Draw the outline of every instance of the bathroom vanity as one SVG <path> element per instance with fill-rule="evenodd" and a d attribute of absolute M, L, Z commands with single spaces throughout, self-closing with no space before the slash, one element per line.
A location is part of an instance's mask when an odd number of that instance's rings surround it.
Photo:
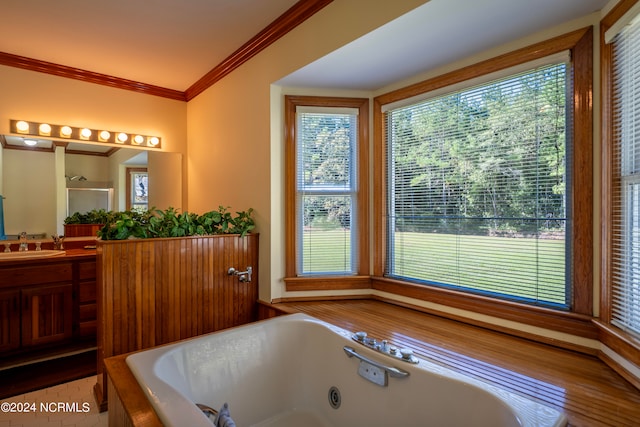
<path fill-rule="evenodd" d="M 46 348 L 75 344 L 79 342 L 85 342 L 95 346 L 96 326 L 96 250 L 81 248 L 68 249 L 61 254 L 48 250 L 41 256 L 31 249 L 25 256 L 12 258 L 9 253 L 5 259 L 0 259 L 0 358 L 26 356 Z"/>

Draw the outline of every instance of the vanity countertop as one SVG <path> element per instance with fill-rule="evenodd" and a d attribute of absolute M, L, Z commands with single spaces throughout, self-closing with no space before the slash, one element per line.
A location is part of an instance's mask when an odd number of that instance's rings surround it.
<path fill-rule="evenodd" d="M 3 259 L 0 253 L 0 269 L 8 267 L 38 264 L 38 265 L 56 263 L 95 258 L 96 256 L 96 249 L 75 248 L 61 251 L 65 253 L 60 255 L 38 257 L 37 255 L 38 251 L 30 250 L 27 257 L 23 258 L 15 258 Z M 48 250 L 44 252 L 52 252 Z"/>

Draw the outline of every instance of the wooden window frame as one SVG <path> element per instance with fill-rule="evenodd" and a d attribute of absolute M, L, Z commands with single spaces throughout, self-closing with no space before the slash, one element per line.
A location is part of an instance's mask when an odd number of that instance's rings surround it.
<path fill-rule="evenodd" d="M 369 186 L 369 100 L 365 98 L 299 96 L 286 95 L 285 100 L 285 230 L 286 235 L 285 250 L 285 284 L 288 291 L 359 289 L 370 287 L 369 272 Z M 357 222 L 358 249 L 356 275 L 338 275 L 305 277 L 297 275 L 297 250 L 296 189 L 296 106 L 333 107 L 358 108 L 358 190 L 357 201 L 358 205 Z"/>
<path fill-rule="evenodd" d="M 373 140 L 374 150 L 373 202 L 374 210 L 374 245 L 372 289 L 463 310 L 490 315 L 498 318 L 532 325 L 593 339 L 597 339 L 597 332 L 591 321 L 593 310 L 593 186 L 592 182 L 593 160 L 592 102 L 593 86 L 593 27 L 587 27 L 424 81 L 375 97 L 373 106 L 374 122 Z M 571 242 L 573 262 L 571 282 L 573 288 L 571 306 L 571 311 L 567 312 L 475 295 L 459 291 L 439 288 L 383 277 L 386 254 L 386 186 L 384 173 L 386 164 L 385 121 L 381 106 L 504 69 L 566 50 L 571 50 L 571 61 L 569 73 L 573 76 L 572 89 L 572 125 L 573 163 L 572 172 L 573 190 L 570 195 L 573 212 L 571 232 Z M 439 315 L 459 318 L 454 315 L 437 311 Z M 493 325 L 482 324 L 496 329 L 509 329 Z"/>
<path fill-rule="evenodd" d="M 133 196 L 132 185 L 133 184 L 132 179 L 132 174 L 137 173 L 148 172 L 148 168 L 133 167 L 129 168 L 129 166 L 126 170 L 126 210 L 131 210 L 133 206 L 132 200 Z"/>
<path fill-rule="evenodd" d="M 605 43 L 604 36 L 605 32 L 632 7 L 640 0 L 622 0 L 600 21 L 600 48 L 601 90 L 602 97 L 601 108 L 601 174 L 600 179 L 601 185 L 600 212 L 601 216 L 600 227 L 602 253 L 600 267 L 600 318 L 595 321 L 600 334 L 599 339 L 606 346 L 636 366 L 640 366 L 640 339 L 612 324 L 612 273 L 610 268 L 612 260 L 612 209 L 613 205 L 612 194 L 613 187 L 612 176 L 614 158 L 613 153 L 614 144 L 613 131 L 613 115 L 612 106 L 614 102 L 612 80 L 613 53 L 611 44 Z M 640 388 L 640 380 L 629 373 L 622 367 L 601 352 L 601 357 L 620 374 L 635 385 Z"/>

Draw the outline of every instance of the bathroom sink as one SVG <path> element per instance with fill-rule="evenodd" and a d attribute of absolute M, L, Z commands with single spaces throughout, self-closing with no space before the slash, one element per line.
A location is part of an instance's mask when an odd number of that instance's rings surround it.
<path fill-rule="evenodd" d="M 0 261 L 5 260 L 33 259 L 34 258 L 45 258 L 63 255 L 65 255 L 65 250 L 45 250 L 37 251 L 31 250 L 29 251 L 21 252 L 17 251 L 11 252 L 0 252 Z"/>

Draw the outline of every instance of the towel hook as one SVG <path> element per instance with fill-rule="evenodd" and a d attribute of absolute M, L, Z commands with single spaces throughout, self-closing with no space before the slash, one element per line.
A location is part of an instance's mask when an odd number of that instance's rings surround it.
<path fill-rule="evenodd" d="M 245 271 L 239 271 L 232 267 L 228 268 L 227 274 L 230 276 L 234 275 L 239 277 L 239 281 L 242 282 L 251 282 L 252 278 L 252 267 L 248 266 Z"/>

